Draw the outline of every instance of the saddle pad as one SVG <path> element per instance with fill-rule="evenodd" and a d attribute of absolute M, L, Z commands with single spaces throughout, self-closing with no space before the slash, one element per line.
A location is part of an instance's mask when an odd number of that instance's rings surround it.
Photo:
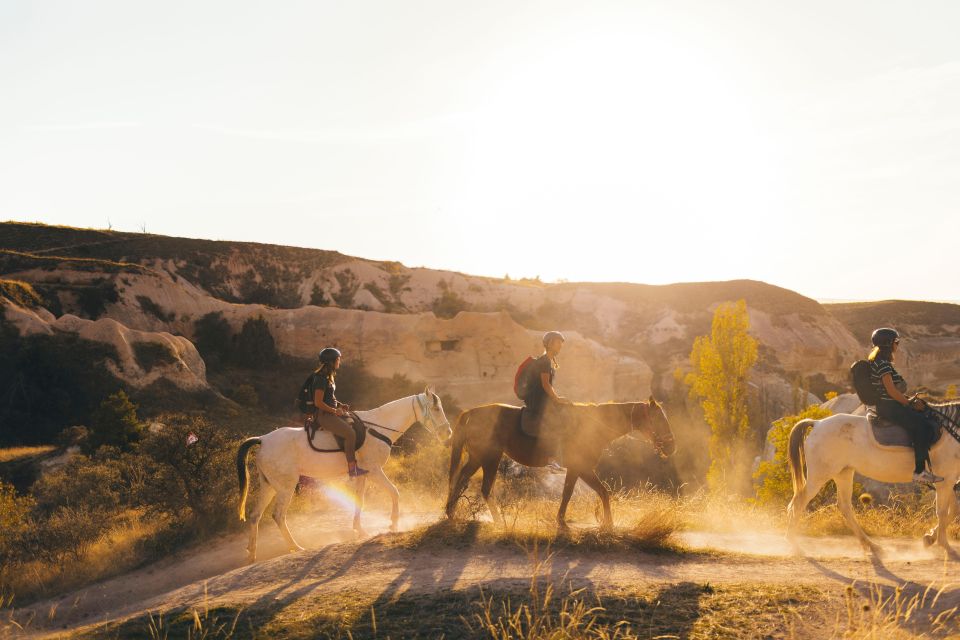
<path fill-rule="evenodd" d="M 871 410 L 867 415 L 874 437 L 878 444 L 885 446 L 897 446 L 912 447 L 913 443 L 909 431 L 902 426 L 880 417 Z M 934 435 L 933 444 L 939 440 L 941 430 L 939 428 Z"/>
<path fill-rule="evenodd" d="M 327 452 L 338 451 L 343 451 L 343 439 L 319 428 L 312 428 L 307 430 L 308 441 L 313 449 Z M 359 450 L 365 442 L 367 431 L 364 424 L 357 416 L 350 421 L 356 436 L 355 450 Z"/>

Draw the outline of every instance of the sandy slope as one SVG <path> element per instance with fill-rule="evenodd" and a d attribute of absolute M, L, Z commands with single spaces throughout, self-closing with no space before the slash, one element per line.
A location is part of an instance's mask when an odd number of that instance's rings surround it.
<path fill-rule="evenodd" d="M 464 587 L 496 581 L 528 582 L 533 565 L 525 550 L 506 547 L 487 547 L 475 551 L 452 548 L 413 550 L 390 547 L 377 537 L 354 541 L 345 516 L 314 523 L 303 516 L 292 521 L 292 529 L 311 548 L 298 554 L 284 554 L 277 528 L 267 522 L 261 540 L 261 560 L 252 566 L 245 563 L 243 537 L 225 536 L 204 547 L 174 556 L 153 565 L 58 598 L 10 613 L 27 631 L 22 631 L 5 620 L 0 637 L 54 637 L 93 625 L 182 607 L 227 605 L 251 608 L 294 604 L 319 589 L 326 595 L 338 591 L 363 592 L 378 601 L 390 600 L 409 590 L 424 591 Z M 882 540 L 888 554 L 883 562 L 866 558 L 851 538 L 821 538 L 806 541 L 807 558 L 792 556 L 782 538 L 775 534 L 724 534 L 693 532 L 682 535 L 683 543 L 692 549 L 727 551 L 731 553 L 691 553 L 689 557 L 638 553 L 618 554 L 567 549 L 556 550 L 546 569 L 555 578 L 566 578 L 578 586 L 692 582 L 713 584 L 752 582 L 844 587 L 855 580 L 922 587 L 946 584 L 958 565 L 922 548 L 918 542 Z M 367 520 L 371 535 L 385 532 L 387 521 L 372 514 Z M 434 515 L 407 516 L 403 524 L 408 527 L 435 519 Z M 945 601 L 960 599 L 960 593 L 948 592 Z"/>

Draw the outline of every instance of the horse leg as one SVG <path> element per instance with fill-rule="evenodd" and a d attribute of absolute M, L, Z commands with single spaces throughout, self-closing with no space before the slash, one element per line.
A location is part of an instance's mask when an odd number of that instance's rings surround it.
<path fill-rule="evenodd" d="M 292 486 L 277 488 L 277 495 L 273 513 L 273 517 L 288 545 L 289 551 L 300 551 L 305 550 L 294 539 L 288 528 L 286 521 L 286 513 L 293 496 L 296 483 L 295 481 Z"/>
<path fill-rule="evenodd" d="M 837 487 L 838 505 L 845 522 L 860 542 L 864 549 L 878 556 L 881 554 L 881 549 L 866 534 L 855 519 L 852 503 L 852 497 L 854 474 L 854 469 L 848 467 L 833 477 Z"/>
<path fill-rule="evenodd" d="M 799 524 L 810 501 L 815 497 L 826 482 L 830 479 L 829 475 L 815 465 L 815 461 L 808 460 L 808 475 L 804 484 L 794 495 L 787 507 L 788 521 L 786 538 L 793 544 L 796 552 L 796 538 L 799 528 Z"/>
<path fill-rule="evenodd" d="M 369 477 L 376 482 L 390 494 L 392 501 L 391 524 L 390 530 L 395 533 L 398 529 L 399 515 L 399 492 L 396 486 L 386 476 L 381 467 L 373 467 L 370 471 Z"/>
<path fill-rule="evenodd" d="M 573 492 L 574 488 L 579 477 L 578 473 L 568 468 L 565 479 L 563 491 L 559 510 L 557 516 L 557 520 L 558 528 L 564 531 L 570 529 L 566 522 L 566 511 Z"/>
<path fill-rule="evenodd" d="M 266 509 L 276 494 L 275 489 L 269 484 L 264 476 L 260 473 L 260 494 L 258 497 L 256 505 L 251 515 L 249 537 L 247 549 L 248 553 L 248 561 L 253 563 L 256 559 L 259 523 Z"/>
<path fill-rule="evenodd" d="M 451 488 L 446 507 L 447 516 L 452 520 L 455 508 L 457 502 L 467 486 L 471 478 L 481 466 L 471 455 L 460 469 L 454 484 Z"/>
<path fill-rule="evenodd" d="M 482 466 L 483 474 L 481 489 L 481 493 L 496 524 L 502 526 L 505 524 L 504 519 L 498 505 L 492 495 L 492 489 L 498 472 L 501 455 L 485 460 Z"/>
<path fill-rule="evenodd" d="M 938 520 L 937 525 L 924 536 L 924 543 L 929 546 L 935 542 L 941 546 L 948 555 L 952 555 L 953 551 L 948 541 L 947 530 L 952 518 L 952 514 L 957 510 L 956 498 L 954 492 L 952 479 L 946 479 L 936 485 L 936 509 Z"/>
<path fill-rule="evenodd" d="M 361 514 L 364 502 L 366 478 L 364 475 L 356 479 L 355 490 L 355 510 L 353 524 L 353 528 L 356 534 L 360 536 L 366 535 L 360 524 Z"/>
<path fill-rule="evenodd" d="M 601 528 L 610 530 L 613 526 L 613 522 L 609 496 L 609 491 L 597 475 L 596 472 L 591 470 L 590 472 L 586 473 L 581 476 L 585 483 L 597 493 L 602 503 L 604 515 Z"/>

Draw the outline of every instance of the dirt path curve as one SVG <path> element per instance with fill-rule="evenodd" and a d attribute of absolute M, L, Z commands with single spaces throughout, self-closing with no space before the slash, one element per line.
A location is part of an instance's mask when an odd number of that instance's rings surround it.
<path fill-rule="evenodd" d="M 320 588 L 324 594 L 340 591 L 361 592 L 381 601 L 412 591 L 459 589 L 484 583 L 528 582 L 532 571 L 531 557 L 521 548 L 487 547 L 470 550 L 443 547 L 420 551 L 390 546 L 388 536 L 356 541 L 349 529 L 349 519 L 345 516 L 320 523 L 301 517 L 291 522 L 308 551 L 286 555 L 275 527 L 263 527 L 260 562 L 247 566 L 242 535 L 224 536 L 201 548 L 178 554 L 148 567 L 8 614 L 25 629 L 3 620 L 0 637 L 57 637 L 69 631 L 183 607 L 224 606 L 253 608 L 293 602 Z M 544 570 L 549 577 L 568 580 L 578 585 L 631 586 L 647 583 L 737 583 L 806 584 L 842 588 L 855 580 L 921 588 L 949 583 L 960 563 L 944 561 L 943 556 L 922 548 L 918 541 L 880 540 L 888 553 L 883 561 L 866 558 L 852 538 L 817 538 L 804 541 L 805 557 L 792 556 L 781 536 L 774 534 L 726 534 L 690 532 L 680 535 L 685 547 L 702 552 L 685 555 L 585 551 L 567 548 L 555 551 Z M 372 514 L 367 519 L 368 533 L 376 535 L 386 532 L 388 521 Z M 436 519 L 435 514 L 408 515 L 402 523 L 405 529 Z"/>

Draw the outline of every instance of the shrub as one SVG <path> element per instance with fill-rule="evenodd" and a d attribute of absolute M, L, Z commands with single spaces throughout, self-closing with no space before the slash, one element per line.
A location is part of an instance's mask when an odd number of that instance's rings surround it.
<path fill-rule="evenodd" d="M 154 317 L 162 322 L 173 322 L 177 315 L 173 312 L 165 312 L 162 307 L 147 296 L 143 295 L 137 295 L 136 299 L 140 307 L 145 313 Z"/>
<path fill-rule="evenodd" d="M 104 399 L 91 418 L 91 427 L 85 443 L 85 448 L 88 453 L 95 451 L 101 446 L 106 445 L 116 446 L 122 449 L 128 449 L 132 443 L 138 441 L 143 431 L 143 426 L 138 420 L 136 412 L 137 406 L 131 402 L 126 393 L 122 389 Z"/>
<path fill-rule="evenodd" d="M 259 397 L 255 388 L 249 384 L 241 384 L 234 389 L 231 395 L 232 399 L 243 406 L 250 407 L 257 407 L 259 404 Z"/>
<path fill-rule="evenodd" d="M 279 358 L 275 343 L 266 321 L 261 315 L 256 318 L 249 318 L 244 324 L 236 339 L 236 349 L 234 353 L 235 360 L 239 365 L 249 368 L 253 368 L 277 362 Z"/>
<path fill-rule="evenodd" d="M 789 434 L 796 423 L 804 419 L 821 419 L 831 415 L 830 411 L 817 405 L 811 405 L 798 414 L 783 417 L 774 422 L 768 434 L 768 441 L 774 445 L 774 459 L 761 461 L 753 476 L 756 493 L 756 503 L 783 506 L 792 498 L 793 490 L 788 459 Z"/>
<path fill-rule="evenodd" d="M 34 308 L 42 305 L 42 300 L 36 291 L 28 283 L 17 281 L 0 279 L 0 297 L 5 297 L 21 307 L 28 308 Z"/>
<path fill-rule="evenodd" d="M 330 305 L 330 299 L 325 294 L 318 284 L 314 284 L 311 294 L 310 300 L 310 304 L 314 306 L 325 307 Z"/>
<path fill-rule="evenodd" d="M 13 486 L 0 481 L 0 578 L 4 569 L 12 566 L 22 559 L 22 537 L 29 529 L 30 525 L 29 516 L 34 504 L 33 500 L 28 496 L 18 496 Z"/>
<path fill-rule="evenodd" d="M 211 424 L 203 417 L 174 414 L 160 417 L 163 428 L 146 436 L 137 448 L 146 470 L 141 501 L 159 515 L 181 520 L 202 534 L 213 532 L 226 523 L 233 514 L 233 509 L 226 506 L 235 496 L 235 474 L 233 466 L 236 445 L 223 430 Z"/>
<path fill-rule="evenodd" d="M 133 343 L 133 348 L 136 358 L 141 368 L 146 372 L 150 372 L 157 366 L 164 366 L 172 364 L 177 360 L 176 356 L 167 345 L 161 342 L 153 342 L 142 341 Z"/>
<path fill-rule="evenodd" d="M 337 306 L 343 308 L 351 308 L 354 302 L 354 298 L 360 287 L 359 280 L 352 270 L 348 268 L 337 272 L 334 274 L 339 286 L 338 292 L 332 294 L 333 299 Z"/>
<path fill-rule="evenodd" d="M 115 513 L 125 498 L 129 499 L 128 484 L 124 482 L 119 461 L 99 456 L 95 460 L 79 454 L 62 467 L 41 477 L 32 487 L 38 513 L 49 515 L 60 509 L 84 510 L 109 514 Z"/>
<path fill-rule="evenodd" d="M 219 363 L 225 361 L 231 350 L 232 334 L 229 324 L 220 312 L 212 312 L 205 315 L 194 323 L 194 342 L 201 356 L 209 363 Z"/>
<path fill-rule="evenodd" d="M 435 315 L 442 318 L 454 318 L 459 312 L 469 310 L 472 306 L 467 302 L 448 285 L 445 281 L 441 280 L 438 285 L 441 290 L 441 295 L 432 302 L 431 308 Z"/>
<path fill-rule="evenodd" d="M 94 320 L 102 316 L 106 309 L 107 303 L 116 303 L 119 299 L 119 295 L 116 286 L 113 282 L 108 282 L 104 283 L 101 279 L 78 289 L 77 298 L 81 311 L 89 318 Z"/>
<path fill-rule="evenodd" d="M 112 345 L 80 339 L 76 334 L 61 333 L 42 335 L 20 336 L 16 329 L 0 322 L 0 428 L 0 442 L 7 444 L 51 443 L 66 424 L 87 424 L 101 399 L 120 388 L 119 380 L 102 365 L 105 359 L 119 360 L 117 353 Z"/>

